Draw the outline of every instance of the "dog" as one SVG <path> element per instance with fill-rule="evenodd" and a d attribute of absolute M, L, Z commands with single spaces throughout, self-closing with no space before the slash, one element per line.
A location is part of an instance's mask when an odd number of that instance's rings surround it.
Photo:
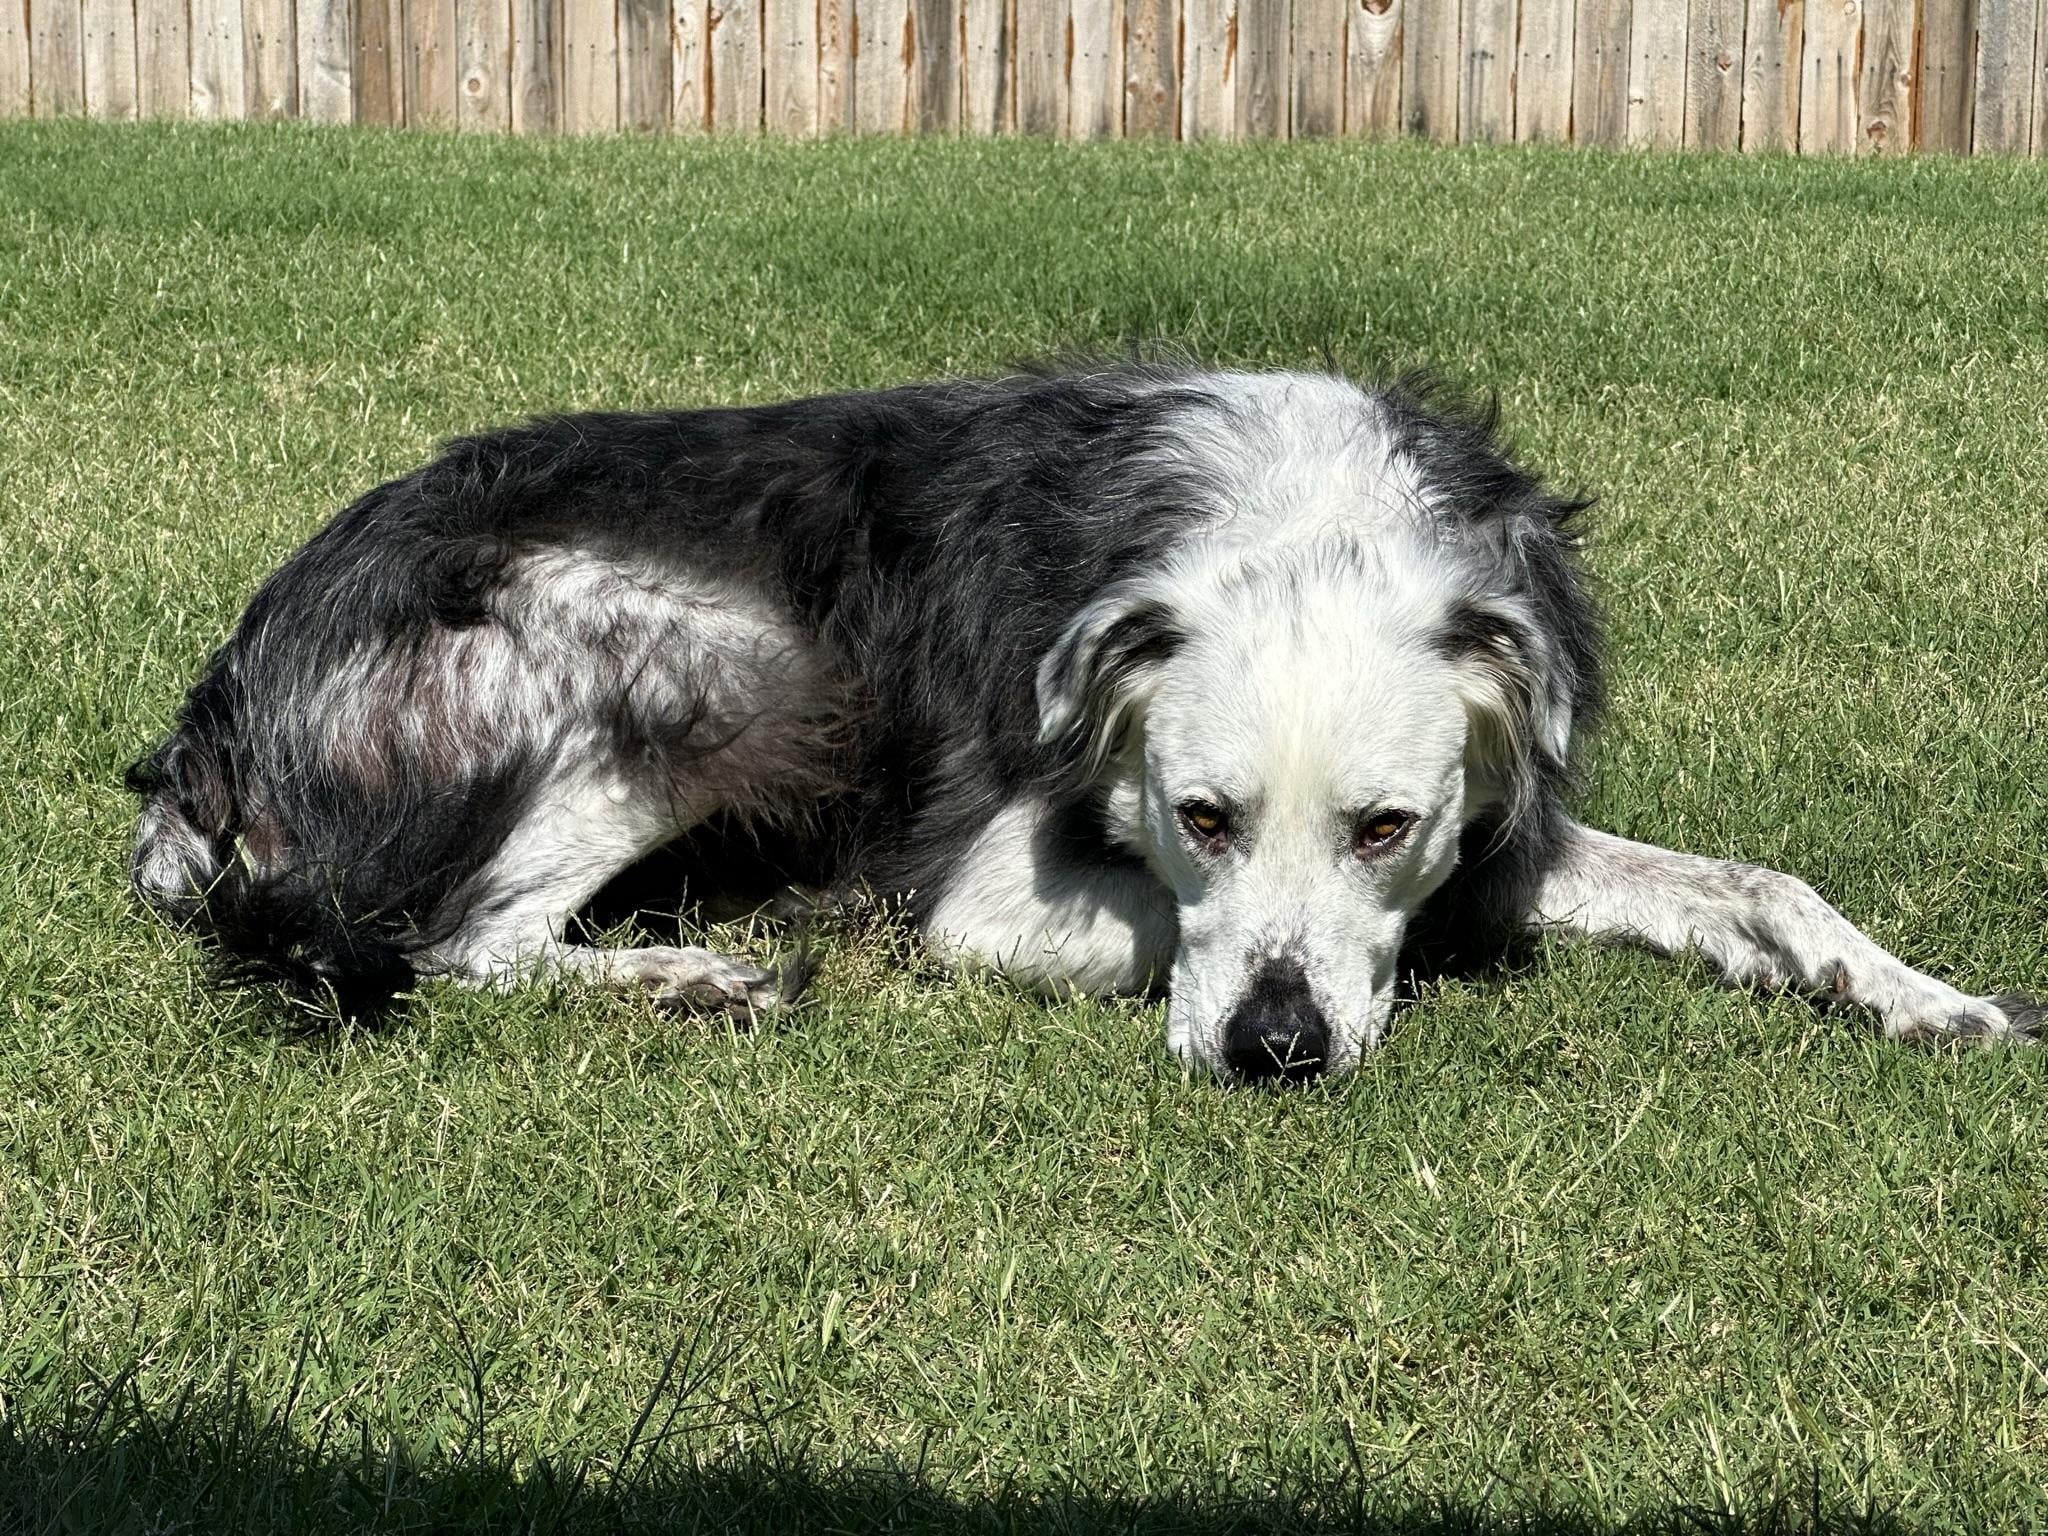
<path fill-rule="evenodd" d="M 1542 930 L 1700 953 L 1729 981 L 1864 1008 L 1896 1039 L 2033 1036 L 2044 1009 L 2020 995 L 1972 997 L 1893 958 L 1793 876 L 1634 843 L 1578 824 L 1566 810 L 1573 757 L 1601 704 L 1599 627 L 1579 556 L 1585 500 L 1558 495 L 1507 454 L 1492 417 L 1415 380 L 1371 389 L 1331 374 L 1220 371 L 1131 361 L 729 409 L 563 416 L 462 440 L 336 515 L 263 586 L 187 698 L 173 733 L 128 776 L 142 803 L 131 877 L 145 903 L 293 984 L 386 999 L 423 976 L 493 987 L 562 976 L 644 987 L 660 1001 L 753 1014 L 786 1002 L 790 978 L 697 947 L 601 948 L 571 940 L 570 917 L 623 868 L 715 819 L 787 834 L 831 883 L 886 896 L 948 964 L 993 967 L 1052 994 L 1167 992 L 1169 1049 L 1230 1081 L 1296 1082 L 1351 1070 L 1385 1035 L 1406 945 L 1427 935 L 1469 954 Z"/>

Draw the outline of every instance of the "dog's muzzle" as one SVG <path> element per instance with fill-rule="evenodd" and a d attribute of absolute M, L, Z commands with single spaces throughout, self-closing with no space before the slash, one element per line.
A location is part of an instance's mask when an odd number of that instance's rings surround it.
<path fill-rule="evenodd" d="M 1327 1021 L 1313 998 L 1302 965 L 1289 957 L 1266 960 L 1243 999 L 1224 1025 L 1223 1051 L 1225 1063 L 1240 1080 L 1252 1082 L 1304 1082 L 1323 1074 L 1329 1057 L 1330 1036 Z"/>

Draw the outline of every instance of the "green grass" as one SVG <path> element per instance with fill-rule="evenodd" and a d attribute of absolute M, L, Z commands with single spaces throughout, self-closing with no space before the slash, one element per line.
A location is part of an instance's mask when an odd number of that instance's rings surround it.
<path fill-rule="evenodd" d="M 594 993 L 492 999 L 433 989 L 383 1033 L 295 1030 L 262 997 L 216 993 L 195 950 L 130 909 L 120 769 L 155 736 L 255 582 L 342 500 L 456 432 L 543 408 L 755 400 L 1162 337 L 1232 364 L 1437 365 L 1463 384 L 1497 387 L 1524 449 L 1563 480 L 1605 492 L 1593 562 L 1612 614 L 1614 710 L 1590 757 L 1586 814 L 1616 831 L 1801 872 L 1895 952 L 1977 991 L 2048 984 L 2048 166 L 1998 161 L 1842 163 L 1373 148 L 485 141 L 343 132 L 6 125 L 0 132 L 0 741 L 0 1509 L 32 1530 L 305 1524 L 1222 1530 L 1723 1524 L 1759 1527 L 1870 1515 L 1933 1530 L 2048 1520 L 2048 1097 L 2039 1053 L 1887 1048 L 1859 1020 L 1709 987 L 1700 967 L 1563 947 L 1427 997 L 1353 1081 L 1302 1095 L 1223 1093 L 1163 1060 L 1156 1006 L 1058 1005 L 904 969 L 880 939 L 841 936 L 804 1011 L 748 1037 Z"/>

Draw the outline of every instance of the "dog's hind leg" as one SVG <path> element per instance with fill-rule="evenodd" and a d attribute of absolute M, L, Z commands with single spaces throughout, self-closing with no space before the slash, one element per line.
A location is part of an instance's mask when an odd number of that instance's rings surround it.
<path fill-rule="evenodd" d="M 795 967 L 774 972 L 697 947 L 606 948 L 572 942 L 567 934 L 568 919 L 616 874 L 700 820 L 668 796 L 609 772 L 585 770 L 567 774 L 543 788 L 461 902 L 461 921 L 452 934 L 419 958 L 420 973 L 448 977 L 464 984 L 501 988 L 565 978 L 643 989 L 664 1007 L 720 1010 L 745 1020 L 792 1000 L 802 981 Z"/>
<path fill-rule="evenodd" d="M 2048 1006 L 2023 996 L 1974 997 L 1906 965 L 1867 937 L 1802 881 L 1778 871 L 1673 852 L 1572 824 L 1557 857 L 1540 880 L 1526 924 L 1540 930 L 1574 932 L 1598 940 L 1638 943 L 1666 955 L 1696 948 L 1731 984 L 1797 990 L 1825 1004 L 1862 1007 L 1878 1016 L 1887 1037 L 1914 1040 L 2035 1038 L 2048 1022 Z"/>

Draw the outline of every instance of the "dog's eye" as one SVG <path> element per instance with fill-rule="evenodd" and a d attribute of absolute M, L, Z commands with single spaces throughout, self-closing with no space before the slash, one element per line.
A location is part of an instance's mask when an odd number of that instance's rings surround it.
<path fill-rule="evenodd" d="M 1177 813 L 1188 832 L 1199 841 L 1218 844 L 1228 836 L 1230 823 L 1228 813 L 1221 807 L 1207 800 L 1191 799 L 1177 806 Z"/>
<path fill-rule="evenodd" d="M 1404 837 L 1416 820 L 1414 815 L 1405 811 L 1385 810 L 1370 813 L 1360 819 L 1357 827 L 1355 848 L 1360 857 L 1369 857 L 1390 849 Z"/>

